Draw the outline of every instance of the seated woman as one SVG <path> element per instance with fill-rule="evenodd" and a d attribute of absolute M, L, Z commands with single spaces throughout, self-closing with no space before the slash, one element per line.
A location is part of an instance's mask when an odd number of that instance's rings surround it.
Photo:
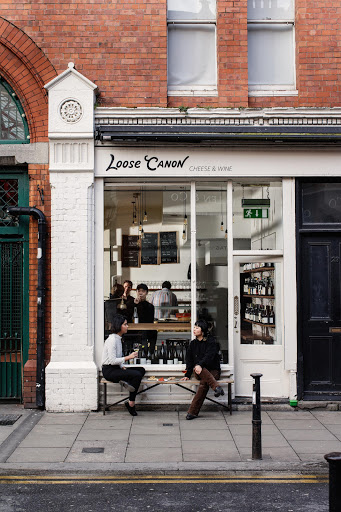
<path fill-rule="evenodd" d="M 122 384 L 129 392 L 129 401 L 124 403 L 128 411 L 132 416 L 138 416 L 135 407 L 135 398 L 143 376 L 146 370 L 142 367 L 128 368 L 124 367 L 124 362 L 137 357 L 139 352 L 133 352 L 126 356 L 122 356 L 122 344 L 121 337 L 128 332 L 128 323 L 124 316 L 118 314 L 113 317 L 112 327 L 113 333 L 106 339 L 102 357 L 102 369 L 103 377 L 109 381 Z"/>
<path fill-rule="evenodd" d="M 181 380 L 189 380 L 194 369 L 194 376 L 201 382 L 191 404 L 186 417 L 187 421 L 197 418 L 201 407 L 204 401 L 210 386 L 214 391 L 215 398 L 224 394 L 224 390 L 218 385 L 217 381 L 220 377 L 220 361 L 217 344 L 212 337 L 207 337 L 208 329 L 208 323 L 204 320 L 198 320 L 195 324 L 193 332 L 196 338 L 191 342 L 187 351 L 186 362 L 186 374 Z"/>

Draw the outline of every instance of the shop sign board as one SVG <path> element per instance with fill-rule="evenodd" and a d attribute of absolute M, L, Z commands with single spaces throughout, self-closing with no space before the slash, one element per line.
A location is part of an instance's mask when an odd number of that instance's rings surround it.
<path fill-rule="evenodd" d="M 250 209 L 244 209 L 244 218 L 247 219 L 261 219 L 268 218 L 268 209 L 264 208 L 254 208 Z"/>
<path fill-rule="evenodd" d="M 276 177 L 295 176 L 340 176 L 340 151 L 306 151 L 301 149 L 297 151 L 255 150 L 234 150 L 217 148 L 165 147 L 152 146 L 136 147 L 96 146 L 95 151 L 95 177 L 112 178 L 132 177 L 167 178 L 190 178 L 207 177 L 216 178 L 268 176 Z"/>

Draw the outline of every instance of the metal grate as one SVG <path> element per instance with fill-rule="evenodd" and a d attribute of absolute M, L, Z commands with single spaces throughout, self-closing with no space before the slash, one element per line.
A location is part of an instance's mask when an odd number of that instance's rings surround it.
<path fill-rule="evenodd" d="M 20 111 L 18 103 L 15 98 L 15 93 L 11 91 L 10 87 L 2 81 L 0 83 L 0 140 L 5 141 L 26 141 L 25 128 L 23 117 L 25 115 Z"/>
<path fill-rule="evenodd" d="M 6 414 L 0 414 L 0 424 L 1 426 L 12 425 L 23 415 L 20 414 L 10 414 L 4 415 Z"/>
<path fill-rule="evenodd" d="M 22 323 L 23 265 L 23 246 L 22 242 L 2 242 L 0 245 L 0 260 L 1 264 L 0 281 L 0 394 L 0 398 L 21 398 L 22 382 Z"/>
<path fill-rule="evenodd" d="M 13 206 L 18 206 L 18 179 L 0 179 L 0 226 L 18 226 L 19 220 L 7 214 L 7 208 Z"/>

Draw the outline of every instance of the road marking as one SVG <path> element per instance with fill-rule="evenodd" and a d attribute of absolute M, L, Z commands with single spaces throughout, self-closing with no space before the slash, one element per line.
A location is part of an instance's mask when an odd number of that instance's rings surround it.
<path fill-rule="evenodd" d="M 182 484 L 235 483 L 289 484 L 296 483 L 306 484 L 328 483 L 328 475 L 303 475 L 269 476 L 260 475 L 240 476 L 233 476 L 229 477 L 217 475 L 212 476 L 174 475 L 145 475 L 119 476 L 109 476 L 105 477 L 99 476 L 74 476 L 70 475 L 58 476 L 38 476 L 32 475 L 22 476 L 10 475 L 0 476 L 0 484 L 56 484 L 60 485 L 71 484 L 108 484 L 112 485 L 127 484 L 156 484 L 160 483 L 175 484 Z"/>

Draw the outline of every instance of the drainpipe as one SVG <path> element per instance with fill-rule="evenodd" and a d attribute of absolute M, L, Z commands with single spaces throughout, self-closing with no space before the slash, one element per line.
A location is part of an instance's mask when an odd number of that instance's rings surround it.
<path fill-rule="evenodd" d="M 46 250 L 46 218 L 43 212 L 36 208 L 32 207 L 8 207 L 8 213 L 14 216 L 24 215 L 28 215 L 32 216 L 38 220 L 38 251 L 37 255 L 38 261 L 38 273 L 37 296 L 37 361 L 36 384 L 36 406 L 43 409 L 45 405 L 45 272 Z"/>

